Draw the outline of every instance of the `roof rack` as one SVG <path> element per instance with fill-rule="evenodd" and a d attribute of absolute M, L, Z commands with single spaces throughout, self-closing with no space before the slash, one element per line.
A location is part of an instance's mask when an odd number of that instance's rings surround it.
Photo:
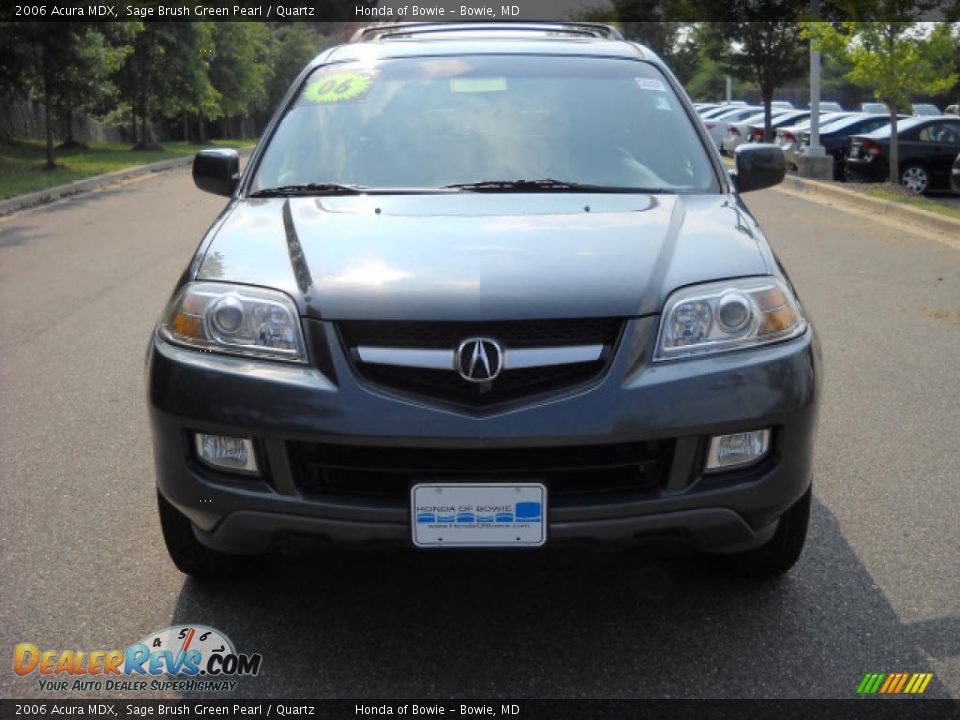
<path fill-rule="evenodd" d="M 561 32 L 566 34 L 613 40 L 623 40 L 622 34 L 614 27 L 608 24 L 587 22 L 480 22 L 458 23 L 383 23 L 367 26 L 356 31 L 350 39 L 351 43 L 437 33 L 466 32 L 481 30 L 501 30 L 523 32 Z"/>

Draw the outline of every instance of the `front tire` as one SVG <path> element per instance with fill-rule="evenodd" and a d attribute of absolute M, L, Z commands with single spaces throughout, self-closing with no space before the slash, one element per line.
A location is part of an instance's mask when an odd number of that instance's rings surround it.
<path fill-rule="evenodd" d="M 725 567 L 737 574 L 761 578 L 778 576 L 788 571 L 796 564 L 803 550 L 808 529 L 811 504 L 812 489 L 808 489 L 806 493 L 789 509 L 781 517 L 775 534 L 767 543 L 748 551 L 718 558 Z"/>
<path fill-rule="evenodd" d="M 261 567 L 264 555 L 235 555 L 216 551 L 202 544 L 195 536 L 192 523 L 158 492 L 158 506 L 161 528 L 168 553 L 175 566 L 182 572 L 200 581 L 242 577 L 254 574 Z"/>
<path fill-rule="evenodd" d="M 930 184 L 930 174 L 926 167 L 922 165 L 914 163 L 906 166 L 901 172 L 901 186 L 905 188 L 910 193 L 918 195 L 924 194 L 929 188 Z"/>

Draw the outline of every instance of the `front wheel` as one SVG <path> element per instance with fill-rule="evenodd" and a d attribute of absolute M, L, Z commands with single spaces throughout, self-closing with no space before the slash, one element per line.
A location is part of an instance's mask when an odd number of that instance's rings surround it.
<path fill-rule="evenodd" d="M 901 173 L 901 185 L 909 192 L 913 194 L 922 194 L 926 192 L 930 184 L 930 178 L 928 170 L 924 166 L 917 164 L 910 164 L 903 169 Z"/>
<path fill-rule="evenodd" d="M 797 562 L 804 546 L 808 528 L 811 504 L 812 489 L 808 489 L 806 493 L 788 510 L 781 516 L 776 532 L 768 542 L 756 548 L 744 552 L 717 558 L 724 566 L 738 574 L 756 577 L 770 577 L 782 574 L 790 570 Z"/>
<path fill-rule="evenodd" d="M 216 551 L 202 544 L 194 535 L 192 523 L 158 492 L 158 508 L 161 527 L 164 539 L 170 558 L 180 571 L 198 580 L 206 580 L 243 577 L 253 574 L 263 566 L 264 555 L 235 555 Z"/>

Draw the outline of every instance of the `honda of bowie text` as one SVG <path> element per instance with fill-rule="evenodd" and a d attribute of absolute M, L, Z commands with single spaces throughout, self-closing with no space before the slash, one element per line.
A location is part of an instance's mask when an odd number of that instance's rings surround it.
<path fill-rule="evenodd" d="M 657 56 L 604 25 L 560 23 L 398 24 L 361 29 L 350 42 L 323 52 L 297 78 L 242 171 L 234 150 L 202 150 L 192 166 L 197 187 L 230 198 L 183 273 L 150 341 L 148 390 L 162 530 L 172 561 L 197 579 L 242 573 L 305 537 L 333 548 L 392 545 L 430 554 L 482 547 L 533 553 L 570 545 L 645 547 L 656 542 L 716 555 L 732 571 L 768 577 L 791 569 L 805 544 L 811 500 L 810 466 L 817 412 L 820 357 L 813 330 L 789 279 L 741 196 L 782 181 L 786 167 L 780 147 L 760 143 L 739 146 L 730 172 L 677 80 Z"/>

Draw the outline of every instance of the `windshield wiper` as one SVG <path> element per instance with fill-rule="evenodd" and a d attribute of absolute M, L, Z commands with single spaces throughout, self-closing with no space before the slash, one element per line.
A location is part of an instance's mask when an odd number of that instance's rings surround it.
<path fill-rule="evenodd" d="M 662 189 L 623 187 L 590 184 L 557 180 L 548 178 L 536 180 L 488 180 L 466 183 L 459 183 L 442 186 L 446 189 L 457 189 L 462 191 L 479 192 L 524 192 L 557 191 L 628 193 L 663 193 Z"/>
<path fill-rule="evenodd" d="M 249 197 L 273 197 L 293 195 L 329 195 L 352 194 L 363 194 L 368 188 L 362 186 L 328 182 L 322 183 L 293 184 L 262 189 L 248 194 Z"/>

